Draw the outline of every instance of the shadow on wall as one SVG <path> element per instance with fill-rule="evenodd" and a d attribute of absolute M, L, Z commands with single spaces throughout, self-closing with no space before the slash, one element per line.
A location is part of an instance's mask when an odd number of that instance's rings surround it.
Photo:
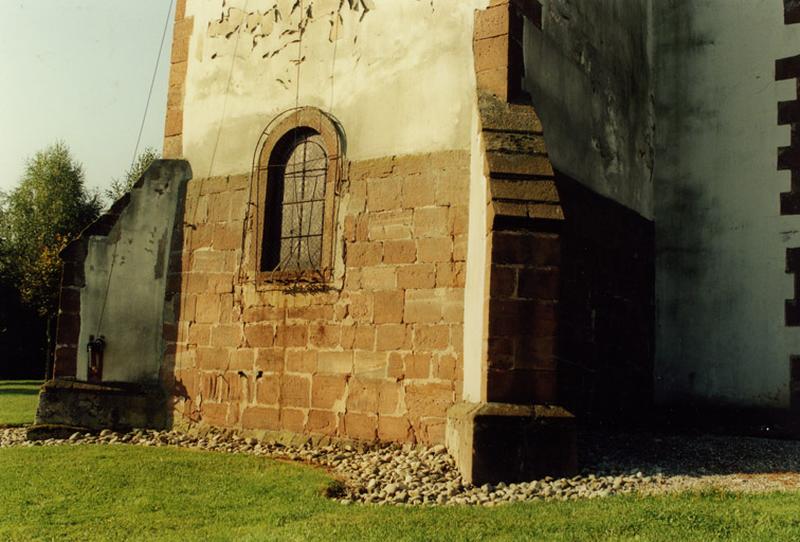
<path fill-rule="evenodd" d="M 167 397 L 166 428 L 174 427 L 175 403 L 183 402 L 185 409 L 184 415 L 191 420 L 192 405 L 191 390 L 193 386 L 184 382 L 176 368 L 176 361 L 186 346 L 178 346 L 178 323 L 181 319 L 183 291 L 184 287 L 182 273 L 185 230 L 193 227 L 194 217 L 187 216 L 186 205 L 188 186 L 194 180 L 190 180 L 182 185 L 176 208 L 176 216 L 172 235 L 165 292 L 163 333 L 164 353 L 160 371 L 160 379 Z"/>
<path fill-rule="evenodd" d="M 556 172 L 556 181 L 565 217 L 562 233 L 562 258 L 560 303 L 559 392 L 561 403 L 585 421 L 622 420 L 633 421 L 648 414 L 653 405 L 653 372 L 655 307 L 654 298 L 654 224 L 637 213 L 592 191 L 562 173 Z"/>

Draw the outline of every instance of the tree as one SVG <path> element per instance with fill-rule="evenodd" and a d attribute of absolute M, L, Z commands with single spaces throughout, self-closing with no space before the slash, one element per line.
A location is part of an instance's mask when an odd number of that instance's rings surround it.
<path fill-rule="evenodd" d="M 130 191 L 136 182 L 152 163 L 154 161 L 160 158 L 160 153 L 155 149 L 151 147 L 147 147 L 142 153 L 140 153 L 134 162 L 125 173 L 122 179 L 116 178 L 112 180 L 109 188 L 105 190 L 106 197 L 113 202 L 118 200 L 126 193 Z"/>
<path fill-rule="evenodd" d="M 20 184 L 9 194 L 0 198 L 0 236 L 5 256 L 0 262 L 3 269 L 0 274 L 8 276 L 16 286 L 24 303 L 33 308 L 43 317 L 56 315 L 61 264 L 58 253 L 88 225 L 99 216 L 102 206 L 99 195 L 88 191 L 84 185 L 84 173 L 81 165 L 71 157 L 68 147 L 62 142 L 57 142 L 29 159 Z"/>
<path fill-rule="evenodd" d="M 48 360 L 52 358 L 52 342 L 59 292 L 61 265 L 59 251 L 100 215 L 103 206 L 99 195 L 85 189 L 83 167 L 71 157 L 68 147 L 63 142 L 58 142 L 35 154 L 29 161 L 18 186 L 8 194 L 0 193 L 0 361 L 0 372 L 8 376 L 24 376 L 41 375 Z"/>

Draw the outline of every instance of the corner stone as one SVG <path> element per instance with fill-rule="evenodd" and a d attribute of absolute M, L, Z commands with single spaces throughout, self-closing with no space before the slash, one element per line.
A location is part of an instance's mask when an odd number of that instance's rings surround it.
<path fill-rule="evenodd" d="M 561 407 L 540 405 L 533 406 L 496 403 L 458 403 L 448 410 L 446 441 L 448 450 L 454 458 L 465 483 L 480 485 L 488 483 L 529 481 L 547 476 L 560 477 L 574 476 L 577 472 L 576 422 L 574 416 Z"/>

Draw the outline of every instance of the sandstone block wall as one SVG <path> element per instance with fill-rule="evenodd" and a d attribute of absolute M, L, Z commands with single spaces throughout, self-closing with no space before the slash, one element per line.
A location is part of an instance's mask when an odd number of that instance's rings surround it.
<path fill-rule="evenodd" d="M 492 237 L 492 258 L 489 309 L 488 362 L 488 376 L 487 397 L 489 401 L 522 404 L 554 404 L 558 402 L 557 385 L 558 356 L 557 351 L 561 240 L 559 233 L 540 230 L 495 231 Z"/>
<path fill-rule="evenodd" d="M 580 183 L 558 172 L 556 178 L 565 218 L 561 232 L 558 354 L 559 358 L 558 395 L 561 404 L 585 420 L 621 423 L 645 419 L 652 412 L 655 315 L 654 270 L 654 224 L 632 210 L 598 194 Z"/>
<path fill-rule="evenodd" d="M 297 288 L 256 283 L 248 244 L 252 241 L 254 220 L 246 220 L 251 193 L 249 175 L 190 181 L 181 231 L 182 248 L 172 254 L 169 297 L 174 320 L 164 326 L 169 348 L 162 375 L 173 396 L 175 424 L 196 423 L 247 430 L 279 430 L 367 440 L 443 443 L 447 408 L 460 398 L 463 376 L 463 317 L 469 169 L 469 153 L 458 151 L 351 163 L 339 199 L 337 244 L 341 279 L 326 286 Z"/>

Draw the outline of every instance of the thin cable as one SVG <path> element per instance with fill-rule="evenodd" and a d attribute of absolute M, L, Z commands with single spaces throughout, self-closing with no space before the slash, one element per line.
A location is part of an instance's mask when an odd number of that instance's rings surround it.
<path fill-rule="evenodd" d="M 232 59 L 230 64 L 228 77 L 223 102 L 223 106 L 218 124 L 217 132 L 208 171 L 206 178 L 210 178 L 212 173 L 222 130 L 227 112 L 227 107 L 230 88 L 232 81 L 235 64 L 238 53 L 239 44 L 242 32 L 242 27 L 247 19 L 245 16 L 236 31 L 236 39 Z M 247 0 L 243 7 L 243 12 L 247 15 L 249 0 Z"/>
<path fill-rule="evenodd" d="M 248 200 L 248 204 L 244 219 L 242 226 L 242 234 L 240 246 L 241 251 L 238 262 L 238 274 L 239 282 L 243 284 L 245 281 L 243 273 L 243 267 L 246 244 L 245 240 L 248 230 L 248 226 L 253 220 L 256 225 L 260 222 L 253 218 L 253 209 L 258 210 L 258 206 L 261 201 L 261 197 L 258 180 L 262 172 L 260 165 L 261 156 L 263 152 L 263 145 L 267 136 L 271 131 L 272 127 L 278 123 L 281 119 L 295 111 L 297 108 L 286 110 L 280 113 L 270 121 L 263 131 L 254 150 L 250 175 L 249 179 Z M 261 234 L 256 226 L 254 229 L 254 242 L 259 243 L 262 241 Z"/>
<path fill-rule="evenodd" d="M 299 108 L 300 96 L 300 84 L 301 66 L 303 59 L 302 55 L 303 37 L 305 29 L 304 24 L 304 9 L 303 0 L 299 0 L 300 12 L 298 47 L 298 57 L 296 63 L 297 67 L 296 74 L 295 108 Z"/>
<path fill-rule="evenodd" d="M 117 252 L 119 241 L 114 244 L 114 249 L 113 249 L 111 262 L 109 270 L 100 313 L 97 324 L 96 329 L 95 337 L 99 339 L 100 335 L 101 329 L 110 289 L 111 280 L 116 260 Z"/>
<path fill-rule="evenodd" d="M 216 136 L 209 164 L 208 173 L 205 178 L 200 179 L 199 183 L 200 189 L 198 190 L 194 208 L 193 210 L 191 224 L 195 226 L 196 215 L 199 205 L 200 197 L 205 180 L 211 177 L 219 145 L 222 130 L 227 113 L 227 108 L 229 95 L 242 32 L 247 18 L 245 16 L 236 31 L 236 38 L 224 95 L 223 106 L 218 123 Z M 242 241 L 242 250 L 240 256 L 240 263 L 237 277 L 241 277 L 241 263 L 244 251 L 244 238 Z M 246 15 L 248 11 L 249 0 L 246 0 L 242 10 Z M 243 231 L 246 226 L 247 215 L 249 212 L 249 200 L 248 202 L 248 210 L 243 221 Z M 194 227 L 189 232 L 189 240 L 190 244 L 193 237 Z M 181 311 L 185 310 L 183 302 L 181 304 Z"/>
<path fill-rule="evenodd" d="M 333 112 L 335 93 L 335 69 L 337 57 L 338 44 L 339 38 L 338 34 L 340 30 L 339 26 L 340 20 L 340 16 L 338 13 L 334 13 L 335 21 L 334 25 L 336 30 L 333 42 L 333 51 L 331 67 L 331 90 L 329 107 L 328 111 L 331 113 Z"/>
<path fill-rule="evenodd" d="M 137 156 L 148 112 L 161 59 L 171 16 L 174 0 L 170 0 L 170 4 L 168 10 L 163 30 L 158 54 L 154 68 L 144 112 L 140 126 L 134 151 L 131 164 L 131 170 L 133 169 Z"/>
<path fill-rule="evenodd" d="M 130 168 L 132 170 L 135 163 L 148 112 L 161 59 L 171 16 L 174 0 L 170 0 L 170 2 L 165 21 L 158 53 L 155 64 L 146 102 L 145 108 L 139 130 Z M 100 312 L 97 323 L 95 336 L 99 338 L 101 330 L 110 289 L 111 281 L 116 260 L 118 245 L 120 243 L 115 243 L 108 274 Z"/>

